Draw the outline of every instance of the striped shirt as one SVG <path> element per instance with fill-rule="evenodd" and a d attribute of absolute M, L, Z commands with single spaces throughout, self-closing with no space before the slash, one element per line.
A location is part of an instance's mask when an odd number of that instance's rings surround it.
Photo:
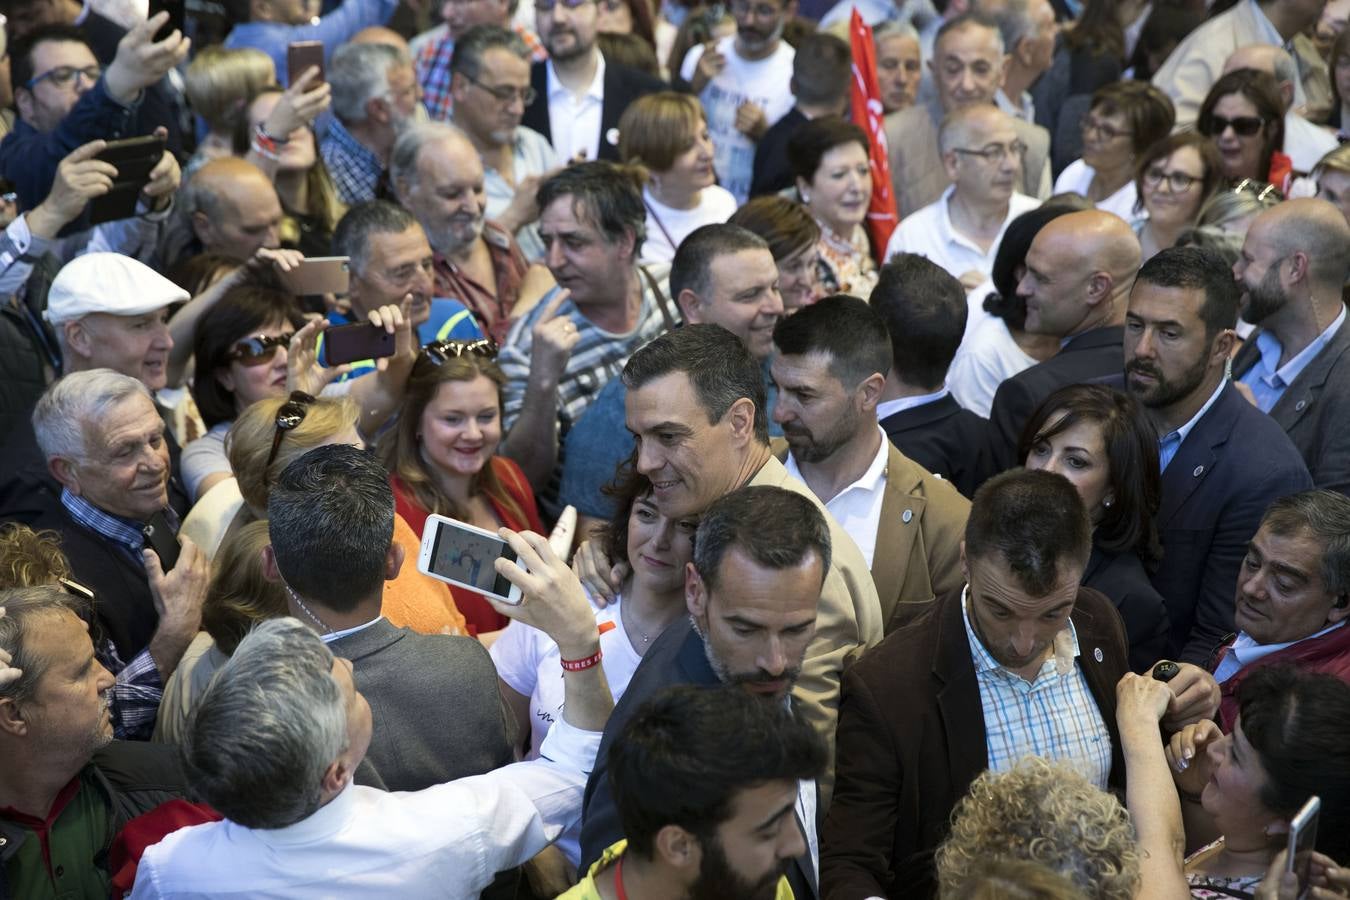
<path fill-rule="evenodd" d="M 1053 657 L 1047 660 L 1031 683 L 999 664 L 976 635 L 970 621 L 967 587 L 962 596 L 963 615 L 980 692 L 985 728 L 988 769 L 998 772 L 1010 770 L 1020 758 L 1029 755 L 1069 762 L 1098 787 L 1106 788 L 1112 761 L 1112 745 L 1109 731 L 1077 661 L 1080 651 L 1073 621 L 1055 637 Z"/>

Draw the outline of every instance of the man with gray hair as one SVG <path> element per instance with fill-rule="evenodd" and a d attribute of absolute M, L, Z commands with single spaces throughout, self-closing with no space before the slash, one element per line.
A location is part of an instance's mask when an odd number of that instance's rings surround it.
<path fill-rule="evenodd" d="M 176 235 L 168 235 L 164 257 L 170 266 L 200 252 L 220 254 L 240 263 L 248 262 L 260 248 L 274 249 L 280 246 L 279 228 L 283 211 L 271 180 L 253 164 L 243 159 L 231 156 L 211 160 L 201 167 L 179 192 L 180 214 L 189 226 Z"/>
<path fill-rule="evenodd" d="M 1035 107 L 1029 90 L 1052 65 L 1058 31 L 1055 12 L 1049 0 L 985 0 L 979 6 L 989 11 L 998 23 L 1008 57 L 1003 84 L 995 96 L 995 102 L 1002 111 L 1029 123 L 1036 122 Z"/>
<path fill-rule="evenodd" d="M 1284 118 L 1284 136 L 1281 150 L 1291 158 L 1294 172 L 1310 173 L 1324 155 L 1339 146 L 1336 136 L 1331 130 L 1321 128 L 1304 117 L 1294 105 L 1295 87 L 1299 79 L 1298 68 L 1293 57 L 1282 47 L 1271 44 L 1248 44 L 1237 48 L 1224 62 L 1223 75 L 1244 68 L 1268 73 L 1276 80 L 1286 111 Z"/>
<path fill-rule="evenodd" d="M 910 23 L 882 22 L 873 28 L 873 42 L 878 80 L 884 112 L 888 114 L 910 107 L 916 102 L 923 74 L 921 41 L 918 31 Z"/>
<path fill-rule="evenodd" d="M 416 111 L 421 98 L 421 88 L 415 77 L 411 58 L 402 49 L 383 43 L 349 43 L 336 50 L 326 71 L 326 77 L 332 89 L 332 108 L 334 118 L 320 146 L 320 151 L 343 203 L 349 206 L 375 199 L 377 186 L 388 162 L 395 140 L 416 118 Z"/>
<path fill-rule="evenodd" d="M 200 798 L 225 815 L 225 821 L 179 831 L 148 849 L 140 861 L 133 899 L 203 896 L 226 886 L 247 895 L 362 898 L 478 896 L 498 871 L 524 863 L 579 818 L 586 774 L 593 766 L 612 700 L 601 666 L 594 617 L 581 585 L 540 535 L 501 531 L 523 565 L 498 560 L 498 573 L 521 587 L 525 601 L 496 608 L 524 625 L 540 628 L 558 644 L 564 664 L 565 709 L 543 742 L 540 758 L 410 793 L 386 793 L 352 783 L 352 774 L 386 723 L 373 721 L 372 708 L 356 687 L 352 664 L 333 656 L 317 635 L 295 619 L 268 620 L 246 636 L 200 699 L 183 746 L 184 765 Z"/>

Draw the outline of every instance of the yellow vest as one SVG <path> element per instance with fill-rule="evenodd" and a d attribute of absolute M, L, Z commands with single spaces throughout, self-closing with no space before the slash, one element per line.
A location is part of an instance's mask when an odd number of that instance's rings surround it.
<path fill-rule="evenodd" d="M 597 875 L 606 868 L 616 862 L 626 849 L 626 839 L 621 839 L 606 849 L 581 881 L 568 891 L 558 896 L 555 900 L 602 900 L 595 881 Z M 777 889 L 776 900 L 796 900 L 786 877 L 779 879 Z"/>

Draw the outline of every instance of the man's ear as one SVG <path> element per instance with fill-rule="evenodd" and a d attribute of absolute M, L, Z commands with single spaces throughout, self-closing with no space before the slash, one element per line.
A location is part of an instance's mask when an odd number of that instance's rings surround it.
<path fill-rule="evenodd" d="M 36 109 L 36 100 L 29 89 L 16 85 L 13 92 L 15 102 L 20 118 L 31 123 L 35 117 Z"/>
<path fill-rule="evenodd" d="M 756 417 L 761 414 L 755 407 L 754 403 L 750 398 L 743 397 L 736 400 L 727 412 L 726 418 L 731 428 L 733 438 L 737 439 L 737 443 L 744 443 L 754 439 Z"/>
<path fill-rule="evenodd" d="M 366 116 L 368 121 L 380 124 L 387 124 L 390 120 L 390 104 L 384 97 L 375 97 L 367 101 L 365 108 Z"/>
<path fill-rule="evenodd" d="M 1111 296 L 1114 281 L 1109 273 L 1102 271 L 1094 272 L 1089 278 L 1087 283 L 1088 293 L 1088 304 L 1094 307 L 1103 302 L 1108 302 Z"/>
<path fill-rule="evenodd" d="M 1327 620 L 1328 625 L 1338 624 L 1350 617 L 1350 594 L 1341 594 L 1335 600 L 1327 615 Z"/>
<path fill-rule="evenodd" d="M 703 618 L 707 612 L 707 595 L 706 586 L 692 561 L 686 563 L 685 574 L 685 595 L 687 611 L 696 618 Z"/>
<path fill-rule="evenodd" d="M 353 777 L 354 771 L 344 756 L 340 757 L 329 764 L 321 779 L 321 788 L 323 793 L 335 795 L 341 791 Z"/>
<path fill-rule="evenodd" d="M 47 461 L 48 470 L 58 482 L 76 496 L 81 496 L 81 490 L 78 466 L 73 459 L 59 457 L 50 457 Z"/>
<path fill-rule="evenodd" d="M 951 151 L 941 153 L 941 163 L 949 181 L 954 182 L 957 176 L 957 170 L 959 154 Z"/>
<path fill-rule="evenodd" d="M 1221 366 L 1226 364 L 1231 357 L 1238 343 L 1237 332 L 1233 329 L 1225 329 L 1215 338 L 1211 353 L 1211 360 Z"/>
<path fill-rule="evenodd" d="M 653 838 L 653 856 L 671 869 L 691 877 L 696 877 L 701 867 L 702 848 L 700 842 L 694 835 L 677 825 L 670 824 L 662 827 Z"/>
<path fill-rule="evenodd" d="M 79 356 L 86 358 L 92 357 L 95 340 L 95 336 L 90 328 L 88 322 L 81 318 L 67 321 L 60 324 L 66 347 Z"/>
<path fill-rule="evenodd" d="M 703 321 L 701 317 L 702 302 L 700 297 L 693 291 L 687 288 L 681 290 L 676 300 L 687 324 L 701 324 Z"/>
<path fill-rule="evenodd" d="M 1290 267 L 1289 276 L 1290 282 L 1301 281 L 1307 281 L 1310 274 L 1310 261 L 1306 252 L 1301 250 L 1297 250 L 1289 255 Z"/>
<path fill-rule="evenodd" d="M 405 551 L 403 546 L 396 541 L 392 541 L 387 552 L 385 563 L 385 581 L 392 581 L 396 579 L 405 561 Z"/>
<path fill-rule="evenodd" d="M 0 732 L 17 737 L 25 736 L 28 732 L 28 723 L 23 713 L 13 699 L 7 698 L 0 698 Z"/>
<path fill-rule="evenodd" d="M 616 247 L 626 256 L 631 257 L 636 263 L 636 255 L 637 239 L 635 233 L 629 229 L 625 228 L 620 236 L 615 243 Z"/>
<path fill-rule="evenodd" d="M 269 543 L 260 550 L 263 577 L 270 582 L 279 584 L 284 582 L 277 563 L 273 546 Z"/>
<path fill-rule="evenodd" d="M 997 66 L 998 78 L 996 89 L 1002 89 L 1005 83 L 1013 58 L 1011 54 L 1005 54 L 1000 65 Z"/>
<path fill-rule="evenodd" d="M 882 373 L 874 373 L 859 384 L 857 392 L 864 410 L 870 409 L 874 411 L 884 390 L 886 378 Z"/>
<path fill-rule="evenodd" d="M 197 238 L 204 246 L 210 246 L 214 243 L 215 233 L 214 227 L 209 217 L 203 212 L 199 210 L 192 213 L 191 218 L 192 227 Z"/>
<path fill-rule="evenodd" d="M 459 101 L 468 90 L 471 83 L 462 73 L 456 72 L 451 74 L 450 93 L 455 101 Z"/>

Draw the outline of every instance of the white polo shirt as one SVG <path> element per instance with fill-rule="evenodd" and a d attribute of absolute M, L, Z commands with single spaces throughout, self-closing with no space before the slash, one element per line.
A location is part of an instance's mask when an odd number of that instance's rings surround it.
<path fill-rule="evenodd" d="M 950 201 L 956 186 L 950 185 L 939 200 L 918 210 L 901 221 L 888 242 L 885 256 L 887 260 L 899 253 L 913 253 L 926 257 L 957 278 L 972 270 L 978 271 L 988 278 L 991 274 L 998 247 L 1009 223 L 1023 213 L 1039 207 L 1041 200 L 1016 192 L 1012 194 L 1004 221 L 995 240 L 986 252 L 953 226 L 950 214 Z"/>
<path fill-rule="evenodd" d="M 821 499 L 827 510 L 857 545 L 870 570 L 873 560 L 886 482 L 889 440 L 878 424 L 881 440 L 877 453 L 869 467 L 859 478 L 828 500 Z M 790 475 L 806 485 L 806 481 L 790 451 L 784 465 Z"/>

